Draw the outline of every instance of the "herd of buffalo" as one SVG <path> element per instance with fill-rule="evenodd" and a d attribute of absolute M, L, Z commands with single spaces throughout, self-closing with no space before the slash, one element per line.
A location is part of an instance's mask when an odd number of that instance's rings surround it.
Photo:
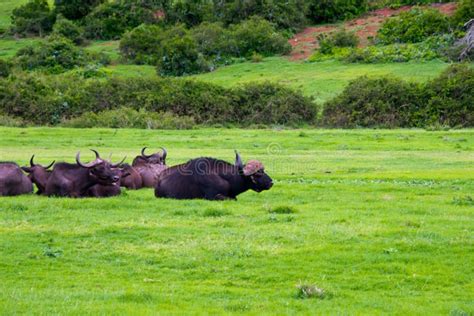
<path fill-rule="evenodd" d="M 119 195 L 122 187 L 133 190 L 144 188 L 154 188 L 156 197 L 183 199 L 205 199 L 212 200 L 235 199 L 237 195 L 250 189 L 259 192 L 270 189 L 273 184 L 272 179 L 265 173 L 263 164 L 256 160 L 251 160 L 244 164 L 238 152 L 234 164 L 217 159 L 204 157 L 193 159 L 183 164 L 170 167 L 166 165 L 167 150 L 163 148 L 161 152 L 149 155 L 145 154 L 146 147 L 141 150 L 141 154 L 135 157 L 131 165 L 124 163 L 125 157 L 121 162 L 113 164 L 110 160 L 102 159 L 97 151 L 92 150 L 96 156 L 94 161 L 87 163 L 81 162 L 80 153 L 76 154 L 76 163 L 53 162 L 46 167 L 35 163 L 33 154 L 30 160 L 30 165 L 22 167 L 13 162 L 0 162 L 0 196 L 13 196 L 33 193 L 33 183 L 37 188 L 37 194 L 49 196 L 76 197 L 107 197 Z"/>

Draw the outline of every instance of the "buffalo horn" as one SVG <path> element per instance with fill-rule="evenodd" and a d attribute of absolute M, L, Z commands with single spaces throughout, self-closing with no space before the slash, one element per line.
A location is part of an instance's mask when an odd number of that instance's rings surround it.
<path fill-rule="evenodd" d="M 33 167 L 35 166 L 34 161 L 34 159 L 35 155 L 33 154 L 30 159 L 30 166 Z"/>
<path fill-rule="evenodd" d="M 235 163 L 235 164 L 239 169 L 243 169 L 243 163 L 240 155 L 237 151 L 236 149 L 235 151 L 236 156 Z"/>
<path fill-rule="evenodd" d="M 163 147 L 161 147 L 161 148 L 163 152 L 162 151 L 162 156 L 163 162 L 165 162 L 167 154 L 167 152 L 165 148 Z"/>
<path fill-rule="evenodd" d="M 152 157 L 145 154 L 145 149 L 146 151 L 147 147 L 143 147 L 141 151 L 141 155 L 146 158 Z"/>
<path fill-rule="evenodd" d="M 120 162 L 115 164 L 111 164 L 112 169 L 113 168 L 117 168 L 119 166 L 125 161 L 126 157 L 126 155 Z"/>
<path fill-rule="evenodd" d="M 76 163 L 80 166 L 84 168 L 91 168 L 95 166 L 98 162 L 96 161 L 91 162 L 87 164 L 85 164 L 81 163 L 80 158 L 80 152 L 78 152 L 76 156 Z"/>

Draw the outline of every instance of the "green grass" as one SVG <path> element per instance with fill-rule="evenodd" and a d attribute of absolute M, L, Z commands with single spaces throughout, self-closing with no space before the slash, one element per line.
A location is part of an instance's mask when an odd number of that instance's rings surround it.
<path fill-rule="evenodd" d="M 0 39 L 0 58 L 4 58 L 6 59 L 14 57 L 18 50 L 30 45 L 34 45 L 40 42 L 41 40 L 42 39 L 38 38 L 16 39 L 8 38 L 2 38 L 4 39 Z"/>
<path fill-rule="evenodd" d="M 239 149 L 244 159 L 258 158 L 263 161 L 276 183 L 272 190 L 262 193 L 246 192 L 236 201 L 215 202 L 162 200 L 154 198 L 152 190 L 127 191 L 120 197 L 99 200 L 54 198 L 28 196 L 0 199 L 0 314 L 32 313 L 37 314 L 150 314 L 160 313 L 338 314 L 445 314 L 462 315 L 474 313 L 474 240 L 473 236 L 474 148 L 474 130 L 428 132 L 420 130 L 255 130 L 205 129 L 182 131 L 34 128 L 0 128 L 0 158 L 26 164 L 31 154 L 36 153 L 38 162 L 46 163 L 53 159 L 72 161 L 76 150 L 82 150 L 85 159 L 94 157 L 87 148 L 99 148 L 105 157 L 111 151 L 115 160 L 127 153 L 129 162 L 142 146 L 166 146 L 169 152 L 169 164 L 175 164 L 197 156 L 212 156 L 232 161 L 234 148 Z M 307 289 L 322 289 L 325 295 L 301 295 L 301 286 Z"/>
<path fill-rule="evenodd" d="M 349 81 L 364 75 L 373 76 L 396 76 L 407 80 L 423 82 L 435 77 L 449 65 L 441 61 L 432 61 L 421 63 L 399 63 L 377 64 L 349 64 L 336 61 L 328 61 L 315 63 L 293 62 L 281 57 L 266 58 L 262 63 L 242 63 L 220 68 L 213 72 L 196 76 L 197 79 L 206 81 L 228 87 L 243 83 L 268 80 L 281 83 L 303 91 L 304 95 L 314 96 L 317 101 L 325 101 L 339 94 Z"/>

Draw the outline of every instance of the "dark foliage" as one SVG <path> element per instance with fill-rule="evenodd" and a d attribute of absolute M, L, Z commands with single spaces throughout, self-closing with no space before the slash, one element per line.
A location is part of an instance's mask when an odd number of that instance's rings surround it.
<path fill-rule="evenodd" d="M 345 20 L 359 15 L 367 11 L 368 7 L 367 0 L 312 0 L 307 2 L 309 6 L 308 11 L 308 16 L 311 21 L 317 23 L 334 22 L 340 20 Z"/>
<path fill-rule="evenodd" d="M 156 65 L 161 57 L 162 53 L 161 43 L 165 37 L 166 33 L 163 28 L 157 25 L 151 25 L 143 24 L 124 34 L 120 42 L 120 53 L 124 58 L 137 64 L 147 64 Z"/>
<path fill-rule="evenodd" d="M 12 32 L 20 36 L 37 35 L 42 36 L 48 34 L 52 30 L 55 20 L 55 16 L 51 11 L 46 0 L 32 0 L 27 3 L 14 9 L 12 12 Z"/>
<path fill-rule="evenodd" d="M 459 1 L 457 9 L 455 13 L 452 18 L 453 21 L 456 26 L 461 27 L 467 22 L 471 19 L 473 19 L 474 17 L 474 0 L 462 0 L 460 1 Z"/>
<path fill-rule="evenodd" d="M 457 65 L 452 65 L 437 78 L 428 83 L 426 90 L 429 100 L 424 114 L 425 118 L 426 124 L 437 124 L 450 126 L 469 127 L 474 126 L 474 70 L 466 64 L 459 64 Z"/>
<path fill-rule="evenodd" d="M 59 15 L 53 28 L 53 35 L 62 36 L 69 39 L 77 45 L 83 44 L 85 40 L 83 36 L 83 29 L 77 25 L 73 22 Z"/>
<path fill-rule="evenodd" d="M 2 59 L 0 59 L 0 78 L 3 77 L 7 77 L 9 76 L 11 72 L 12 64 L 10 61 Z"/>
<path fill-rule="evenodd" d="M 37 75 L 17 75 L 0 80 L 0 112 L 15 118 L 20 117 L 28 122 L 36 124 L 57 124 L 62 121 L 76 117 L 87 112 L 97 113 L 122 107 L 156 113 L 165 113 L 194 119 L 199 124 L 231 123 L 245 126 L 255 124 L 282 124 L 293 125 L 312 122 L 317 112 L 316 107 L 312 101 L 299 93 L 278 85 L 268 84 L 247 85 L 236 89 L 226 89 L 209 83 L 172 79 L 125 79 L 111 78 L 107 80 L 93 79 L 85 80 L 76 76 L 64 76 L 44 77 Z"/>
<path fill-rule="evenodd" d="M 320 46 L 319 51 L 323 54 L 331 54 L 334 47 L 356 47 L 359 42 L 358 38 L 354 32 L 350 32 L 343 29 L 341 29 L 328 35 L 322 34 L 318 36 L 319 46 Z"/>
<path fill-rule="evenodd" d="M 55 0 L 54 2 L 55 12 L 62 15 L 70 20 L 77 20 L 81 19 L 90 13 L 94 8 L 102 3 L 106 2 L 106 0 Z"/>
<path fill-rule="evenodd" d="M 415 8 L 409 11 L 401 13 L 399 16 L 393 17 L 384 22 L 377 35 L 377 41 L 383 44 L 402 43 L 416 43 L 424 40 L 431 36 L 447 33 L 450 25 L 447 17 L 435 9 L 425 9 Z"/>

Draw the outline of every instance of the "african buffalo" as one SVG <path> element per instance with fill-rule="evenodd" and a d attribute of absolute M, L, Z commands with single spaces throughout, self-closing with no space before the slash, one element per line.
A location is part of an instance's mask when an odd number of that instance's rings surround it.
<path fill-rule="evenodd" d="M 250 189 L 259 192 L 270 189 L 273 184 L 272 179 L 265 173 L 263 165 L 261 162 L 254 160 L 249 161 L 246 165 L 243 165 L 240 155 L 236 152 L 236 160 L 235 165 L 219 160 L 212 158 L 199 158 L 191 160 L 184 164 L 168 168 L 161 174 L 155 189 L 155 197 L 162 197 L 180 199 L 192 199 L 201 198 L 211 200 L 236 199 L 237 195 Z"/>
<path fill-rule="evenodd" d="M 97 184 L 93 186 L 87 191 L 87 195 L 85 196 L 101 198 L 102 197 L 109 197 L 116 196 L 121 194 L 121 191 L 119 183 L 115 183 L 113 184 L 107 185 Z"/>
<path fill-rule="evenodd" d="M 96 159 L 92 162 L 84 165 L 80 160 L 80 153 L 78 152 L 76 156 L 76 164 L 62 163 L 55 164 L 46 186 L 45 193 L 49 196 L 57 196 L 84 197 L 89 196 L 89 189 L 97 184 L 106 185 L 110 185 L 118 183 L 120 179 L 120 171 L 118 168 L 125 159 L 116 164 L 112 164 L 108 161 L 101 158 L 97 151 L 92 150 L 96 155 Z"/>
<path fill-rule="evenodd" d="M 13 162 L 0 162 L 0 196 L 14 196 L 24 194 L 28 194 L 33 192 L 33 185 L 30 179 L 25 175 L 17 164 Z"/>
<path fill-rule="evenodd" d="M 130 189 L 134 190 L 142 188 L 143 184 L 142 183 L 142 178 L 141 176 L 136 169 L 128 164 L 123 164 L 121 168 L 121 175 L 120 186 L 125 187 L 128 189 Z"/>
<path fill-rule="evenodd" d="M 51 170 L 47 170 L 56 162 L 54 161 L 47 166 L 44 166 L 34 163 L 34 159 L 35 155 L 30 158 L 30 167 L 25 166 L 20 168 L 28 174 L 28 178 L 36 185 L 38 189 L 36 193 L 39 195 L 44 193 L 45 191 L 46 184 L 51 174 Z"/>
<path fill-rule="evenodd" d="M 151 155 L 146 155 L 145 152 L 146 146 L 141 151 L 141 155 L 134 158 L 132 165 L 140 175 L 142 179 L 142 187 L 150 187 L 155 188 L 159 175 L 167 168 L 166 164 L 166 160 L 167 152 L 165 148 L 162 148 L 163 152 L 161 153 L 155 153 Z"/>

